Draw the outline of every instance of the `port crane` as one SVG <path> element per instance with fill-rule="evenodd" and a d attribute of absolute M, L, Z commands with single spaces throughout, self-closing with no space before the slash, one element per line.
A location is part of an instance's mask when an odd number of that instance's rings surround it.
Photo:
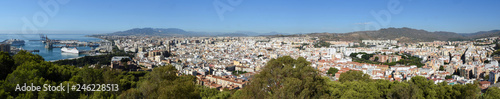
<path fill-rule="evenodd" d="M 45 47 L 45 48 L 49 49 L 53 48 L 53 43 L 51 39 L 49 39 L 47 35 L 41 34 L 40 35 L 41 41 L 46 44 Z"/>

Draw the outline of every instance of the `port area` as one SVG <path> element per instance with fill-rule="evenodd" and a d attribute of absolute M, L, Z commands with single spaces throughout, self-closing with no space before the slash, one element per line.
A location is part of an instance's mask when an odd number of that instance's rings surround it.
<path fill-rule="evenodd" d="M 99 47 L 100 43 L 98 42 L 87 42 L 75 40 L 53 40 L 49 41 L 40 41 L 47 45 L 61 45 L 59 46 L 53 46 L 50 48 L 54 48 L 71 47 Z"/>
<path fill-rule="evenodd" d="M 99 50 L 98 49 L 100 48 L 95 48 L 91 50 L 79 50 L 79 53 L 77 54 L 91 55 L 102 54 L 99 52 L 104 52 Z M 10 52 L 15 53 L 16 53 L 22 50 L 27 51 L 33 53 L 37 53 L 41 51 L 37 49 L 31 50 L 27 50 L 25 49 L 12 46 L 10 49 Z M 60 48 L 65 47 L 72 48 L 68 46 L 55 46 L 51 48 Z M 61 52 L 64 53 L 66 52 Z"/>
<path fill-rule="evenodd" d="M 112 42 L 105 40 L 100 41 L 96 42 L 87 42 L 75 40 L 57 40 L 51 39 L 46 35 L 40 34 L 40 36 L 41 40 L 37 40 L 40 41 L 44 44 L 46 49 L 59 48 L 68 47 L 66 48 L 77 47 L 92 47 L 92 50 L 84 51 L 79 51 L 79 54 L 85 54 L 90 55 L 98 53 L 104 53 L 111 52 L 112 48 Z M 32 41 L 38 41 L 36 40 L 29 40 Z"/>
<path fill-rule="evenodd" d="M 59 40 L 51 39 L 46 35 L 40 34 L 40 40 L 28 40 L 31 42 L 42 42 L 45 47 L 45 49 L 49 49 L 51 50 L 55 48 L 62 48 L 64 47 L 68 48 L 85 47 L 89 47 L 92 49 L 88 50 L 83 50 L 79 49 L 78 52 L 79 55 L 91 56 L 104 54 L 108 53 L 112 51 L 112 42 L 108 41 L 109 40 L 93 41 L 92 42 L 73 40 Z M 21 47 L 23 46 L 11 46 L 10 49 L 11 54 L 15 54 L 20 51 L 22 50 L 27 51 L 33 53 L 40 53 L 41 50 L 42 52 L 43 46 L 42 49 L 30 49 L 28 50 Z M 63 53 L 67 53 L 65 52 L 60 52 Z"/>
<path fill-rule="evenodd" d="M 69 47 L 99 47 L 100 44 L 95 42 L 87 42 L 75 40 L 60 40 L 50 39 L 47 35 L 41 34 L 40 35 L 41 40 L 38 40 L 45 44 L 45 48 L 49 48 L 48 49 L 56 47 L 56 48 Z M 64 45 L 62 46 L 53 46 L 55 45 Z M 29 40 L 32 41 L 37 41 L 35 40 Z"/>

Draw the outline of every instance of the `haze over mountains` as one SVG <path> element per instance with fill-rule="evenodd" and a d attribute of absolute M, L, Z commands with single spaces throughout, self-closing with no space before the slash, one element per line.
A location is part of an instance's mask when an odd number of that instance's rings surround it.
<path fill-rule="evenodd" d="M 146 36 L 144 35 L 155 36 L 174 36 L 178 37 L 187 36 L 193 36 L 197 37 L 202 36 L 270 36 L 285 36 L 289 37 L 300 36 L 305 36 L 318 37 L 323 40 L 346 41 L 359 41 L 367 39 L 375 40 L 379 40 L 388 39 L 397 40 L 400 42 L 409 42 L 432 41 L 437 40 L 444 41 L 469 40 L 479 38 L 496 36 L 500 36 L 500 30 L 482 31 L 474 33 L 459 33 L 440 31 L 430 32 L 425 30 L 421 30 L 404 27 L 402 28 L 384 28 L 379 30 L 373 31 L 358 31 L 346 33 L 320 33 L 298 34 L 293 34 L 273 32 L 269 33 L 261 33 L 241 31 L 229 33 L 217 32 L 200 32 L 186 31 L 181 29 L 175 28 L 136 28 L 124 31 L 120 31 L 112 33 L 104 34 L 98 34 L 93 36 L 105 35 L 128 36 L 137 35 Z"/>
<path fill-rule="evenodd" d="M 411 42 L 434 41 L 436 40 L 445 41 L 470 40 L 480 38 L 496 36 L 500 36 L 500 30 L 482 31 L 474 33 L 459 33 L 440 31 L 432 32 L 403 27 L 404 28 L 386 28 L 374 31 L 360 31 L 345 33 L 315 33 L 307 34 L 307 36 L 318 37 L 323 40 L 354 41 L 359 41 L 368 39 L 373 40 L 382 40 L 387 39 L 396 40 L 400 42 Z"/>
<path fill-rule="evenodd" d="M 97 34 L 93 36 L 106 35 L 126 36 L 136 35 L 140 35 L 159 36 L 178 36 L 176 37 L 185 36 L 193 36 L 197 37 L 202 36 L 251 36 L 270 35 L 275 35 L 279 34 L 286 35 L 290 35 L 286 33 L 270 32 L 272 33 L 260 33 L 244 31 L 240 31 L 228 33 L 220 32 L 202 32 L 186 31 L 182 29 L 176 28 L 135 28 L 133 29 L 132 29 L 124 31 L 120 31 L 112 33 L 104 34 Z"/>

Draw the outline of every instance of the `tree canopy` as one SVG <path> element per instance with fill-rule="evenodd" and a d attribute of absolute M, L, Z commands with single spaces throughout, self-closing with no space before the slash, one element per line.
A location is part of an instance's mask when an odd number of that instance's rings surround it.
<path fill-rule="evenodd" d="M 367 74 L 362 73 L 364 72 L 358 71 L 348 71 L 346 72 L 341 74 L 339 78 L 340 83 L 341 82 L 354 81 L 371 81 L 371 79 L 369 75 Z"/>
<path fill-rule="evenodd" d="M 74 66 L 64 65 L 60 65 L 45 61 L 41 56 L 22 51 L 12 57 L 4 52 L 0 52 L 0 65 L 2 69 L 2 77 L 6 76 L 0 80 L 0 99 L 19 98 L 112 98 L 110 99 L 119 98 L 173 98 L 177 99 L 182 98 L 208 98 L 212 97 L 227 98 L 229 97 L 230 92 L 226 92 L 214 91 L 209 94 L 205 90 L 210 90 L 212 89 L 196 85 L 195 84 L 195 76 L 177 76 L 177 70 L 171 65 L 155 68 L 152 72 L 142 71 L 129 71 L 113 70 L 109 68 L 105 68 L 97 69 L 84 67 L 78 68 Z M 22 84 L 25 83 L 32 83 L 37 86 L 45 84 L 55 85 L 60 83 L 77 84 L 118 84 L 119 91 L 108 91 L 97 92 L 85 91 L 70 91 L 70 93 L 54 91 L 30 91 L 26 92 L 22 91 L 14 91 L 17 84 Z M 200 94 L 206 94 L 202 97 Z"/>
<path fill-rule="evenodd" d="M 294 59 L 288 56 L 271 59 L 261 71 L 252 78 L 248 84 L 239 90 L 225 91 L 221 91 L 203 86 L 196 85 L 195 81 L 197 77 L 186 75 L 177 75 L 178 71 L 171 65 L 157 67 L 150 72 L 146 71 L 128 71 L 114 70 L 106 67 L 98 69 L 55 64 L 51 62 L 44 61 L 39 55 L 35 55 L 28 52 L 21 52 L 13 56 L 0 52 L 0 64 L 4 78 L 0 80 L 0 99 L 21 98 L 107 98 L 111 99 L 120 98 L 130 98 L 134 99 L 141 98 L 182 98 L 225 99 L 230 98 L 241 99 L 256 98 L 260 99 L 267 98 L 284 98 L 288 99 L 303 98 L 342 98 L 346 99 L 387 98 L 423 98 L 456 99 L 474 98 L 495 99 L 499 99 L 500 90 L 494 87 L 488 88 L 482 95 L 478 82 L 464 85 L 459 84 L 451 85 L 445 82 L 435 84 L 432 80 L 419 76 L 413 77 L 407 81 L 371 80 L 370 76 L 360 71 L 349 71 L 341 74 L 339 81 L 332 81 L 326 77 L 322 77 L 317 70 L 311 67 L 309 62 L 301 57 Z M 67 92 L 35 91 L 31 92 L 14 91 L 16 84 L 31 83 L 35 85 L 49 84 L 54 85 L 61 83 L 76 84 L 118 84 L 120 91 L 99 92 L 83 91 L 79 92 L 73 91 Z"/>
<path fill-rule="evenodd" d="M 334 76 L 339 70 L 337 68 L 333 68 L 331 66 L 327 72 L 327 74 L 333 75 Z"/>
<path fill-rule="evenodd" d="M 285 99 L 294 98 L 318 98 L 322 96 L 327 96 L 325 86 L 327 81 L 319 75 L 318 71 L 311 67 L 309 62 L 307 62 L 304 58 L 300 57 L 298 59 L 294 59 L 289 56 L 285 56 L 275 59 L 271 59 L 262 70 L 259 74 L 254 75 L 254 77 L 249 85 L 244 87 L 239 97 L 246 98 L 256 98 L 260 99 L 265 98 L 287 98 Z"/>
<path fill-rule="evenodd" d="M 8 76 L 7 75 L 13 71 L 16 67 L 15 66 L 17 65 L 14 65 L 14 61 L 10 55 L 6 52 L 0 51 L 0 79 L 6 79 L 4 78 Z"/>

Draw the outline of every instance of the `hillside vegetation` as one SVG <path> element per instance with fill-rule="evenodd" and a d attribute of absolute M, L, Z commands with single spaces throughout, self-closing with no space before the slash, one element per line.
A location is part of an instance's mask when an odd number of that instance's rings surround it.
<path fill-rule="evenodd" d="M 311 67 L 309 62 L 302 58 L 294 59 L 289 56 L 286 56 L 275 59 L 271 59 L 260 73 L 256 74 L 244 88 L 239 90 L 225 91 L 220 91 L 202 86 L 196 85 L 196 77 L 188 75 L 177 76 L 177 71 L 173 66 L 169 65 L 156 68 L 151 72 L 144 71 L 132 72 L 116 70 L 112 70 L 108 68 L 97 69 L 84 67 L 80 68 L 67 65 L 60 65 L 45 61 L 42 57 L 30 53 L 25 51 L 22 51 L 17 54 L 12 56 L 4 52 L 0 52 L 1 79 L 0 80 L 0 99 L 7 99 L 16 98 L 25 99 L 48 98 L 82 98 L 105 99 L 127 98 L 134 99 L 201 99 L 225 99 L 229 98 L 236 99 L 305 99 L 328 99 L 332 98 L 355 99 L 396 98 L 406 99 L 413 98 L 466 99 L 482 98 L 487 99 L 499 99 L 500 89 L 493 87 L 488 89 L 485 93 L 481 93 L 477 82 L 472 84 L 460 85 L 461 84 L 450 85 L 443 83 L 436 84 L 431 80 L 420 76 L 414 77 L 410 80 L 401 82 L 393 82 L 386 80 L 372 80 L 369 75 L 364 74 L 360 71 L 349 71 L 340 75 L 339 81 L 332 81 L 326 77 L 322 77 L 317 70 Z M 74 84 L 118 84 L 119 91 L 71 91 L 67 92 L 53 91 L 14 91 L 17 84 L 22 84 L 24 83 L 39 85 L 48 84 L 55 85 L 62 83 L 73 85 Z"/>

